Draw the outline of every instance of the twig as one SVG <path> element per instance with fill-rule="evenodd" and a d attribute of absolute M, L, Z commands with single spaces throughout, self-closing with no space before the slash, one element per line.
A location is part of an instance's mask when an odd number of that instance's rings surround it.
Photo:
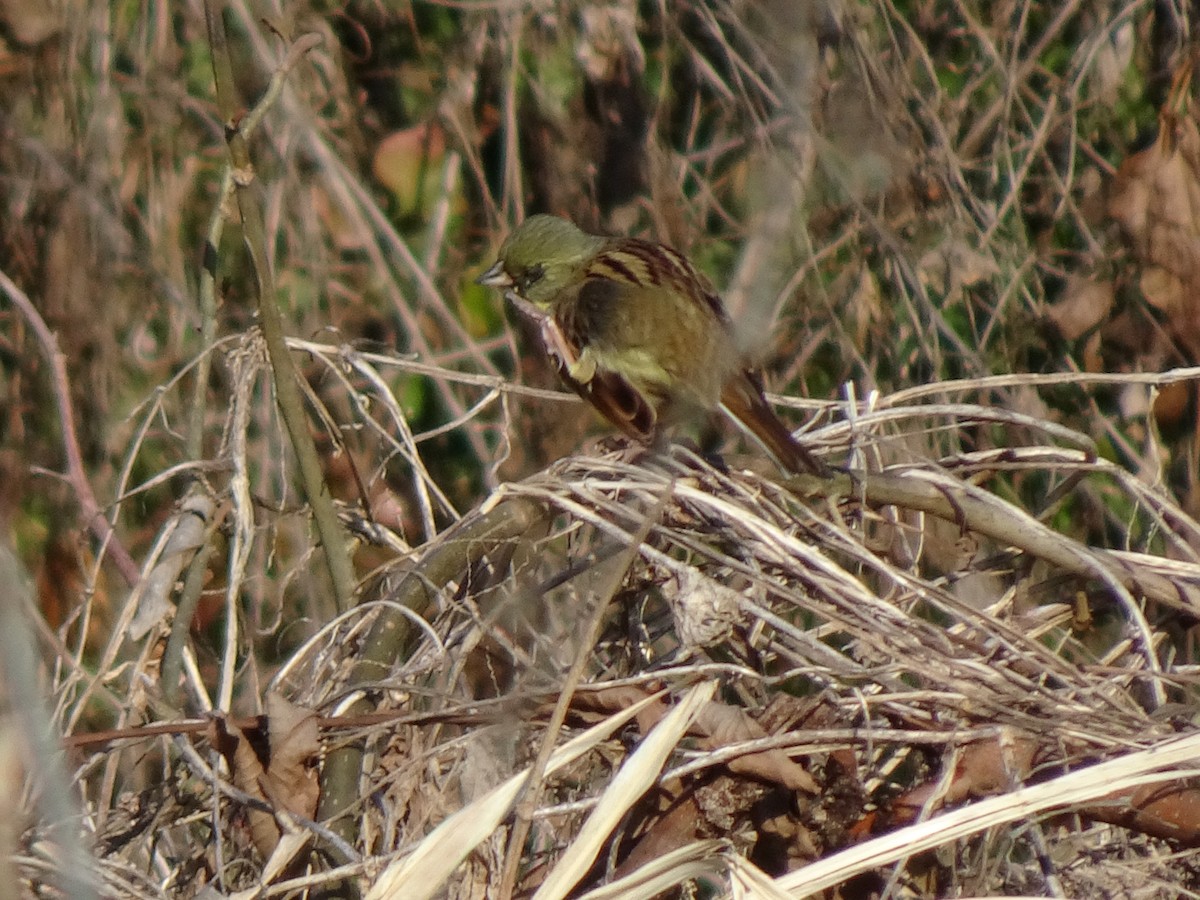
<path fill-rule="evenodd" d="M 56 338 L 28 297 L 4 272 L 0 270 L 0 285 L 33 330 L 50 366 L 52 387 L 58 408 L 67 468 L 67 476 L 74 490 L 87 526 L 103 546 L 107 545 L 111 558 L 129 587 L 136 584 L 140 576 L 139 568 L 116 534 L 112 524 L 102 513 L 84 470 L 70 398 L 70 390 L 64 357 L 59 348 Z"/>
<path fill-rule="evenodd" d="M 285 343 L 260 205 L 253 185 L 254 173 L 246 138 L 237 121 L 239 110 L 222 15 L 217 0 L 207 0 L 205 6 L 219 106 L 226 123 L 227 137 L 247 248 L 257 277 L 260 325 L 271 363 L 278 405 L 297 459 L 300 481 L 313 512 L 339 611 L 349 609 L 357 580 L 346 548 L 346 535 L 340 524 L 324 479 L 297 381 L 299 375 Z M 252 126 L 281 93 L 288 70 L 315 43 L 312 36 L 296 44 L 272 77 L 270 85 L 256 108 L 245 117 Z"/>

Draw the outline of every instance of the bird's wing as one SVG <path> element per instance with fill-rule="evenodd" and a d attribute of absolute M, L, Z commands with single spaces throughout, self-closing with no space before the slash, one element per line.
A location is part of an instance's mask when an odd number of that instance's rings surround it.
<path fill-rule="evenodd" d="M 545 350 L 562 380 L 625 434 L 643 443 L 649 443 L 653 440 L 657 423 L 657 415 L 652 402 L 621 375 L 600 366 L 589 365 L 577 335 L 560 323 L 556 318 L 510 291 L 506 296 L 517 310 L 538 326 Z"/>
<path fill-rule="evenodd" d="M 595 364 L 552 316 L 546 316 L 540 328 L 546 349 L 562 380 L 596 408 L 605 418 L 627 435 L 643 443 L 650 443 L 654 438 L 657 422 L 657 414 L 650 400 L 623 376 L 611 370 Z"/>

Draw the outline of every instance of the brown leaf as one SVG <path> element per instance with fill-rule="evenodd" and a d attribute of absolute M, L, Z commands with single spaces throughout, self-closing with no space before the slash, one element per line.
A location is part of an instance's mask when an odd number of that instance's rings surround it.
<path fill-rule="evenodd" d="M 1181 72 L 1159 118 L 1159 134 L 1153 145 L 1127 158 L 1119 169 L 1108 206 L 1109 215 L 1123 227 L 1142 266 L 1141 287 L 1147 301 L 1163 313 L 1170 336 L 1189 351 L 1191 362 L 1200 358 L 1200 129 L 1192 110 L 1189 73 Z"/>
<path fill-rule="evenodd" d="M 719 749 L 730 744 L 761 739 L 769 733 L 743 710 L 714 702 L 704 705 L 690 730 L 702 737 L 707 749 Z M 820 788 L 808 772 L 781 750 L 765 750 L 738 757 L 725 764 L 729 771 L 797 791 L 818 795 Z M 574 707 L 614 711 L 625 708 L 643 698 L 643 692 L 636 688 L 613 688 L 600 691 L 581 692 L 574 700 Z M 669 708 L 664 703 L 649 706 L 638 719 L 638 727 L 646 735 Z"/>
<path fill-rule="evenodd" d="M 320 751 L 318 718 L 314 712 L 291 703 L 279 694 L 271 693 L 266 698 L 270 755 L 264 791 L 273 804 L 295 814 L 311 819 L 315 814 L 319 797 L 318 778 L 316 764 Z"/>
<path fill-rule="evenodd" d="M 658 816 L 651 821 L 645 832 L 639 835 L 628 855 L 615 870 L 613 878 L 618 878 L 641 867 L 691 841 L 695 840 L 704 824 L 704 818 L 697 802 L 694 784 L 682 789 L 677 784 L 670 788 L 664 787 L 657 792 L 658 802 L 663 808 Z"/>
<path fill-rule="evenodd" d="M 726 766 L 732 772 L 786 787 L 791 790 L 817 795 L 821 790 L 808 772 L 781 750 L 771 749 L 747 754 L 727 762 Z M 720 748 L 728 744 L 756 740 L 767 737 L 767 732 L 743 710 L 717 703 L 708 703 L 694 721 L 693 728 L 705 734 L 709 748 Z"/>
<path fill-rule="evenodd" d="M 209 736 L 212 743 L 224 757 L 229 768 L 234 785 L 247 794 L 265 802 L 269 802 L 260 787 L 264 774 L 267 755 L 265 736 L 260 729 L 236 727 L 229 731 L 227 719 L 213 718 Z M 272 815 L 251 807 L 248 811 L 249 828 L 252 841 L 264 858 L 269 857 L 278 841 L 280 832 Z"/>
<path fill-rule="evenodd" d="M 447 147 L 443 130 L 435 123 L 420 123 L 411 127 L 393 132 L 379 143 L 372 161 L 372 169 L 377 180 L 393 194 L 400 209 L 407 212 L 417 207 L 421 201 L 431 199 L 431 191 L 435 194 L 439 186 L 440 167 Z"/>
<path fill-rule="evenodd" d="M 655 692 L 650 685 L 645 688 L 637 686 L 623 686 L 614 688 L 592 689 L 578 692 L 571 703 L 575 711 L 585 710 L 596 711 L 606 716 L 623 710 L 638 703 Z M 641 710 L 637 717 L 637 726 L 642 735 L 648 734 L 652 729 L 669 711 L 669 705 L 661 699 Z"/>
<path fill-rule="evenodd" d="M 1100 281 L 1072 276 L 1068 282 L 1063 299 L 1051 306 L 1047 314 L 1064 338 L 1069 341 L 1076 340 L 1105 320 L 1112 308 L 1115 297 L 1113 285 L 1107 281 Z"/>
<path fill-rule="evenodd" d="M 267 715 L 258 719 L 259 727 L 228 730 L 225 719 L 214 719 L 209 738 L 229 764 L 234 784 L 242 791 L 274 807 L 310 819 L 316 813 L 319 791 L 315 762 L 319 753 L 319 723 L 315 713 L 291 703 L 278 694 L 269 694 L 266 699 Z M 248 811 L 251 838 L 263 857 L 269 857 L 278 842 L 281 832 L 272 814 L 253 808 Z"/>
<path fill-rule="evenodd" d="M 999 739 L 978 741 L 961 748 L 955 763 L 955 770 L 948 784 L 942 784 L 942 779 L 934 778 L 906 792 L 894 801 L 888 813 L 887 822 L 888 826 L 897 826 L 914 821 L 935 794 L 938 808 L 962 801 L 1000 793 L 1023 781 L 1032 770 L 1037 745 L 1030 736 L 1008 735 Z"/>
<path fill-rule="evenodd" d="M 1143 786 L 1134 790 L 1112 795 L 1106 799 L 1110 805 L 1086 807 L 1082 812 L 1091 818 L 1133 829 L 1152 836 L 1175 841 L 1193 847 L 1200 845 L 1200 789 L 1183 780 Z"/>
<path fill-rule="evenodd" d="M 67 23 L 68 7 L 64 4 L 48 3 L 37 0 L 0 0 L 0 19 L 17 43 L 28 47 L 37 46 L 61 32 Z"/>

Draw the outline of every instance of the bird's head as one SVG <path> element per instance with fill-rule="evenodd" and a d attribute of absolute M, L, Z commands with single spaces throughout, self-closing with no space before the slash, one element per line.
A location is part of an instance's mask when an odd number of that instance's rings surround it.
<path fill-rule="evenodd" d="M 605 242 L 604 238 L 589 235 L 567 220 L 552 216 L 539 214 L 528 218 L 510 234 L 501 247 L 496 263 L 476 279 L 477 283 L 509 291 L 541 308 L 548 308 L 559 293 L 602 247 Z"/>

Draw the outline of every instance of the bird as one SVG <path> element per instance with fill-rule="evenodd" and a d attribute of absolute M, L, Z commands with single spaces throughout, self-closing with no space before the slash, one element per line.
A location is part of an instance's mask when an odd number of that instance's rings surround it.
<path fill-rule="evenodd" d="M 708 412 L 720 408 L 758 440 L 785 471 L 797 474 L 825 474 L 829 469 L 795 438 L 766 402 L 762 378 L 738 350 L 729 314 L 711 282 L 683 254 L 665 244 L 634 238 L 591 235 L 560 216 L 537 214 L 527 218 L 503 241 L 494 264 L 476 279 L 477 284 L 501 290 L 508 301 L 539 327 L 542 341 L 562 380 L 626 435 L 647 446 L 660 440 L 662 426 L 697 410 Z"/>

